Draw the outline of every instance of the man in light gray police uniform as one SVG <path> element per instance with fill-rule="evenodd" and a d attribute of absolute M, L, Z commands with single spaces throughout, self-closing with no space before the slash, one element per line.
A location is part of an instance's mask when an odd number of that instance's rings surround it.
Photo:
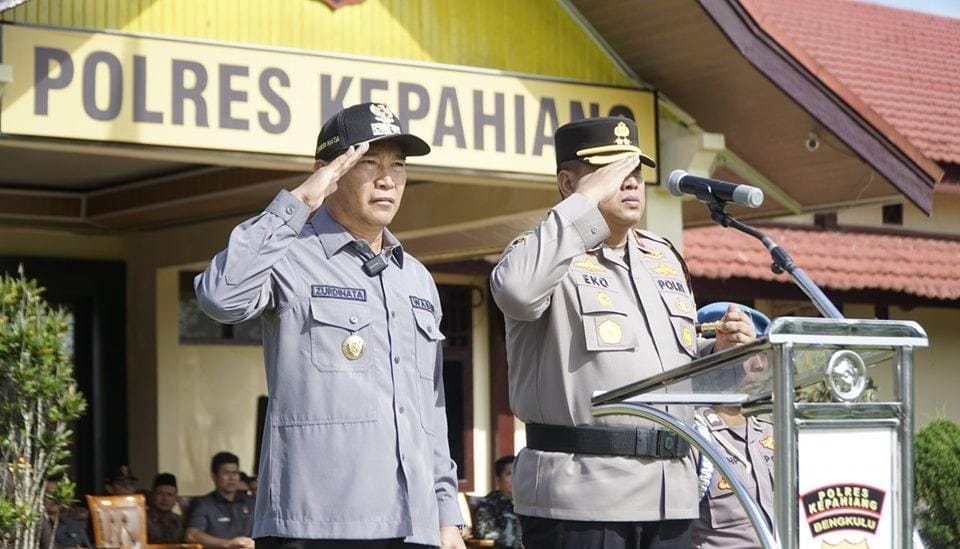
<path fill-rule="evenodd" d="M 690 548 L 691 522 L 698 512 L 696 473 L 687 443 L 635 417 L 592 417 L 590 402 L 593 391 L 610 389 L 674 368 L 698 356 L 700 351 L 694 323 L 696 309 L 683 261 L 666 239 L 636 228 L 646 206 L 640 165 L 656 166 L 638 147 L 636 124 L 630 119 L 610 117 L 577 121 L 558 128 L 555 137 L 558 188 L 563 199 L 534 230 L 515 239 L 494 269 L 491 282 L 494 298 L 506 317 L 511 409 L 527 426 L 527 447 L 519 454 L 514 469 L 515 508 L 521 519 L 525 547 L 578 547 Z M 721 321 L 715 349 L 720 350 L 755 339 L 752 326 L 741 312 L 732 309 Z M 686 407 L 671 407 L 671 412 L 689 420 L 692 412 Z"/>
<path fill-rule="evenodd" d="M 281 191 L 262 213 L 233 229 L 228 245 L 196 280 L 196 290 L 202 310 L 220 322 L 235 323 L 262 315 L 265 364 L 270 398 L 263 441 L 253 533 L 259 547 L 283 548 L 436 546 L 463 547 L 457 526 L 463 524 L 457 503 L 457 470 L 449 456 L 442 375 L 440 304 L 436 286 L 425 267 L 406 252 L 387 228 L 400 205 L 406 179 L 405 157 L 428 154 L 429 146 L 418 137 L 404 133 L 395 115 L 384 105 L 366 103 L 344 109 L 324 124 L 317 142 L 315 172 L 293 191 Z"/>
<path fill-rule="evenodd" d="M 772 528 L 774 519 L 774 436 L 772 424 L 756 416 L 744 416 L 739 406 L 717 405 L 710 407 L 698 407 L 695 412 L 695 421 L 698 431 L 714 444 L 737 473 L 738 477 L 761 508 L 768 528 Z M 722 475 L 705 456 L 699 455 L 698 460 L 699 474 L 700 514 L 693 527 L 693 547 L 697 549 L 735 549 L 761 546 L 757 533 L 733 491 L 730 481 Z M 693 384 L 697 392 L 709 391 L 718 393 L 751 392 L 751 387 L 765 386 L 769 381 L 770 373 L 766 355 L 751 356 L 741 364 L 714 371 L 695 377 Z M 704 327 L 720 318 L 729 307 L 729 303 L 719 301 L 698 309 L 698 319 Z M 740 310 L 751 318 L 756 333 L 763 335 L 771 322 L 764 314 L 749 307 L 741 306 Z M 710 338 L 710 331 L 705 329 L 704 336 Z"/>

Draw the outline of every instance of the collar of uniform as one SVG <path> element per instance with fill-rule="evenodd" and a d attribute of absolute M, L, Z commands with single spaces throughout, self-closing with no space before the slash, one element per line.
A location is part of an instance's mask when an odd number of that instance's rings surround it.
<path fill-rule="evenodd" d="M 325 206 L 321 205 L 311 222 L 319 239 L 327 258 L 330 258 L 356 239 L 339 223 L 331 217 Z M 394 261 L 401 269 L 403 266 L 403 249 L 399 241 L 386 227 L 383 231 L 383 248 L 390 250 Z"/>
<path fill-rule="evenodd" d="M 388 251 L 399 268 L 403 268 L 404 251 L 400 242 L 388 229 L 384 228 L 383 233 L 383 239 L 382 248 Z"/>
<path fill-rule="evenodd" d="M 614 249 L 606 245 L 601 245 L 600 253 L 606 260 L 619 265 L 625 268 L 627 267 L 625 260 L 625 256 L 621 257 Z M 628 243 L 625 252 L 627 255 L 629 252 L 629 245 Z"/>

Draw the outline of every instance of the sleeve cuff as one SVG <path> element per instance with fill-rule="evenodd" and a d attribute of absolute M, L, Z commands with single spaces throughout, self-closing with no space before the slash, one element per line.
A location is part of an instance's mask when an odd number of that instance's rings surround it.
<path fill-rule="evenodd" d="M 285 224 L 298 233 L 304 226 L 310 213 L 310 208 L 302 201 L 286 190 L 281 190 L 272 201 L 265 209 L 265 211 L 277 216 L 283 220 Z"/>
<path fill-rule="evenodd" d="M 610 231 L 598 208 L 585 197 L 577 193 L 573 193 L 552 209 L 563 219 L 570 222 L 581 238 L 587 250 L 591 249 L 599 245 L 610 236 Z"/>
<path fill-rule="evenodd" d="M 450 498 L 438 501 L 439 515 L 439 527 L 454 526 L 460 526 L 465 524 L 464 520 L 462 516 L 456 499 Z"/>

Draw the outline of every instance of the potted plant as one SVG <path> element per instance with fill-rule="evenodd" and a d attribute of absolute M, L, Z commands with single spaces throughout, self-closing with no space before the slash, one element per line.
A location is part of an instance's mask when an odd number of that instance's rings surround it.
<path fill-rule="evenodd" d="M 36 549 L 40 543 L 40 521 L 44 512 L 43 502 L 45 495 L 66 506 L 72 501 L 74 484 L 68 480 L 59 482 L 51 494 L 45 494 L 46 478 L 63 473 L 72 431 L 69 426 L 83 413 L 86 403 L 75 382 L 67 340 L 68 328 L 66 312 L 51 308 L 41 295 L 43 291 L 36 281 L 25 279 L 21 269 L 19 276 L 0 275 L 0 492 L 0 546 L 21 549 Z"/>

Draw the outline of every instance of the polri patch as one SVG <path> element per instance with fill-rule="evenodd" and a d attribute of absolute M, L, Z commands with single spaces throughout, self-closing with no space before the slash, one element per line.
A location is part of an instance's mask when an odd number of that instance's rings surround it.
<path fill-rule="evenodd" d="M 414 296 L 409 296 L 413 308 L 424 310 L 433 313 L 434 311 L 434 305 L 429 301 L 425 299 Z"/>
<path fill-rule="evenodd" d="M 362 289 L 342 287 L 326 285 L 311 285 L 311 296 L 317 298 L 328 298 L 348 300 L 359 301 L 363 302 L 367 301 L 366 291 Z"/>

